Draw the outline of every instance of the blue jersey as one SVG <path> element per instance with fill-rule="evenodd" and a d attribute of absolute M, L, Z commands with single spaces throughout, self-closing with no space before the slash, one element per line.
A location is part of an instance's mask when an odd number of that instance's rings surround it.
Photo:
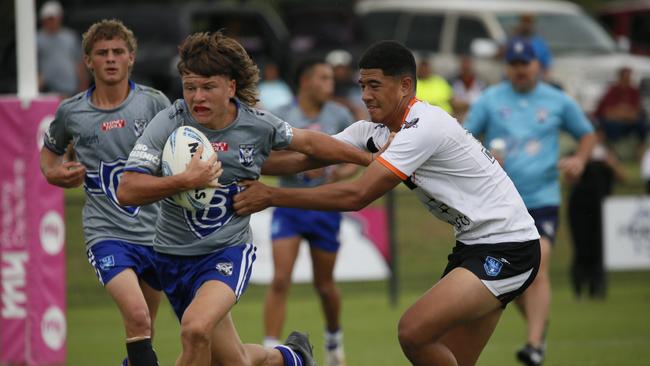
<path fill-rule="evenodd" d="M 494 138 L 502 138 L 506 144 L 504 167 L 523 199 L 528 209 L 533 209 L 548 206 L 556 206 L 560 204 L 560 191 L 557 164 L 559 156 L 559 132 L 563 130 L 571 134 L 576 140 L 593 131 L 593 127 L 577 104 L 563 92 L 541 81 L 532 91 L 525 93 L 516 93 L 508 80 L 487 89 L 483 95 L 473 104 L 463 126 L 475 136 L 484 135 L 484 143 L 488 146 Z"/>

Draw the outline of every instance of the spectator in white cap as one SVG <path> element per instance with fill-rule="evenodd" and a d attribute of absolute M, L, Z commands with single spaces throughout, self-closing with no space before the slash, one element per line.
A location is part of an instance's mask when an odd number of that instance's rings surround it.
<path fill-rule="evenodd" d="M 87 76 L 83 64 L 79 38 L 77 34 L 62 25 L 63 9 L 59 1 L 47 1 L 41 7 L 39 13 L 39 19 L 41 23 L 41 28 L 37 35 L 38 64 L 39 76 L 39 88 L 41 92 L 57 93 L 65 97 L 71 96 L 87 87 Z"/>
<path fill-rule="evenodd" d="M 335 88 L 334 93 L 333 100 L 346 106 L 353 114 L 356 120 L 367 119 L 368 117 L 365 107 L 361 98 L 361 92 L 357 82 L 357 76 L 352 63 L 353 59 L 351 54 L 348 51 L 340 49 L 336 49 L 331 51 L 327 54 L 325 59 L 327 63 L 333 67 L 334 73 Z"/>

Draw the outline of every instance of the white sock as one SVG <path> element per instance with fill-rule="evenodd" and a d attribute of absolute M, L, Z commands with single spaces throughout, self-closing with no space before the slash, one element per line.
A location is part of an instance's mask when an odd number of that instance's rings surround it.
<path fill-rule="evenodd" d="M 263 341 L 263 346 L 266 348 L 273 348 L 281 344 L 279 340 L 279 339 L 270 336 L 266 336 Z"/>
<path fill-rule="evenodd" d="M 336 349 L 334 348 L 342 347 L 343 343 L 343 333 L 341 329 L 340 329 L 335 332 L 331 332 L 327 330 L 325 332 L 325 340 L 326 348 L 329 350 Z"/>

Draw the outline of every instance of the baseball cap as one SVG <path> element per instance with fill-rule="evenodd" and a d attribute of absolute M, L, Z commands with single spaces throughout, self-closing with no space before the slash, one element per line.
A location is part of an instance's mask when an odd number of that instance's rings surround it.
<path fill-rule="evenodd" d="M 47 1 L 41 6 L 39 14 L 39 18 L 42 20 L 51 17 L 60 17 L 63 13 L 63 9 L 61 5 L 58 1 Z"/>
<path fill-rule="evenodd" d="M 337 49 L 328 53 L 325 59 L 325 61 L 334 67 L 342 65 L 347 66 L 351 64 L 352 58 L 351 54 L 347 51 L 341 49 Z"/>
<path fill-rule="evenodd" d="M 513 38 L 507 42 L 505 56 L 506 62 L 511 63 L 517 61 L 529 62 L 536 59 L 537 57 L 536 53 L 531 43 L 527 40 L 523 38 Z"/>

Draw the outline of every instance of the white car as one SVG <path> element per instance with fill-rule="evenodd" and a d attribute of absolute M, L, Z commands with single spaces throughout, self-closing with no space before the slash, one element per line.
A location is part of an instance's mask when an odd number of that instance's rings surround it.
<path fill-rule="evenodd" d="M 365 38 L 368 43 L 383 39 L 392 39 L 400 41 L 415 52 L 422 51 L 430 53 L 436 72 L 449 78 L 457 72 L 458 58 L 462 55 L 474 55 L 476 70 L 482 78 L 491 83 L 500 80 L 503 76 L 502 61 L 495 56 L 523 14 L 531 14 L 535 16 L 537 34 L 547 42 L 553 55 L 551 78 L 559 82 L 565 90 L 577 100 L 585 111 L 593 111 L 608 83 L 615 79 L 617 71 L 622 66 L 631 66 L 635 79 L 650 78 L 650 58 L 631 55 L 618 50 L 615 43 L 601 26 L 575 4 L 565 1 L 476 0 L 361 0 L 356 7 L 356 13 L 360 17 Z"/>

